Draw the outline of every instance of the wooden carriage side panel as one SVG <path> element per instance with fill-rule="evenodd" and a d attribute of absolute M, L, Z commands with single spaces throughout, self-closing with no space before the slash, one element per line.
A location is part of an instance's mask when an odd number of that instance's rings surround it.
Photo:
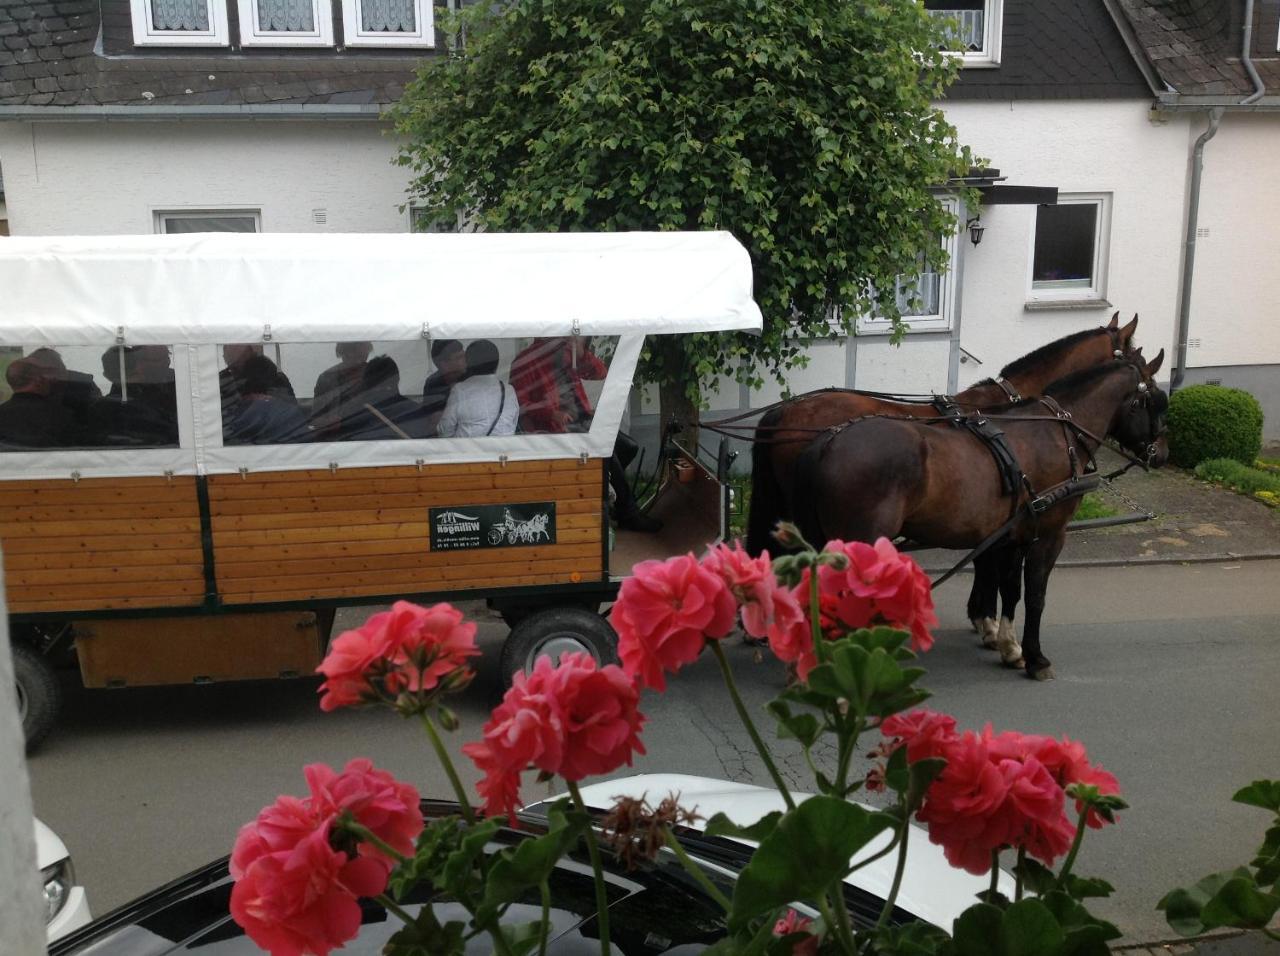
<path fill-rule="evenodd" d="M 0 481 L 0 542 L 3 546 L 8 608 L 13 613 L 62 612 L 90 612 L 102 610 L 193 607 L 204 602 L 205 587 L 200 518 L 195 477 L 92 478 L 80 480 Z"/>
<path fill-rule="evenodd" d="M 603 460 L 572 460 L 355 468 L 210 476 L 208 482 L 215 574 L 221 601 L 227 605 L 350 598 L 466 590 L 491 591 L 512 587 L 603 581 Z M 429 509 L 527 503 L 555 502 L 555 542 L 432 552 Z"/>

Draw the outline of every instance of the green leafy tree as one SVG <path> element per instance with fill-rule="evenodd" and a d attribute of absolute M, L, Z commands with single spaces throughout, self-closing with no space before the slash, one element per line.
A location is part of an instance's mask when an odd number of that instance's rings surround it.
<path fill-rule="evenodd" d="M 755 273 L 755 296 L 766 318 L 763 335 L 695 335 L 650 339 L 641 374 L 661 385 L 664 414 L 696 411 L 702 386 L 727 369 L 754 384 L 802 363 L 806 340 L 848 334 L 858 314 L 889 317 L 902 332 L 894 285 L 898 276 L 919 271 L 918 257 L 956 224 L 935 190 L 970 165 L 971 156 L 934 102 L 955 75 L 957 60 L 941 51 L 942 29 L 917 0 L 815 0 L 799 4 L 744 0 L 515 0 L 477 5 L 450 22 L 451 54 L 425 63 L 390 115 L 403 142 L 397 161 L 413 170 L 411 190 L 433 224 L 454 229 L 459 221 L 491 231 L 729 230 L 749 249 Z"/>

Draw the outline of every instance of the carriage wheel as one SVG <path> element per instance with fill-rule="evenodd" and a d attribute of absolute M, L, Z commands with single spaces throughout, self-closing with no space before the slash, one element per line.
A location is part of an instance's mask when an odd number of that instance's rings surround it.
<path fill-rule="evenodd" d="M 56 675 L 47 658 L 31 647 L 22 643 L 11 644 L 18 707 L 27 749 L 31 750 L 44 738 L 54 725 L 61 705 L 61 691 Z"/>
<path fill-rule="evenodd" d="M 601 665 L 617 662 L 617 636 L 610 624 L 598 614 L 581 607 L 554 607 L 533 612 L 519 622 L 512 630 L 502 649 L 501 668 L 505 687 L 510 685 L 516 673 L 531 673 L 539 657 L 551 657 L 554 663 L 568 653 L 587 652 Z"/>

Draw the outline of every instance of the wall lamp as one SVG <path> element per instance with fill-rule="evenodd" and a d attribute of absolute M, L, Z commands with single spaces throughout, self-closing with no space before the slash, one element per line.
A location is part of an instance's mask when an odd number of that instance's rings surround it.
<path fill-rule="evenodd" d="M 974 246 L 979 246 L 986 228 L 981 224 L 980 216 L 976 216 L 966 221 L 966 226 L 969 232 L 971 241 Z"/>

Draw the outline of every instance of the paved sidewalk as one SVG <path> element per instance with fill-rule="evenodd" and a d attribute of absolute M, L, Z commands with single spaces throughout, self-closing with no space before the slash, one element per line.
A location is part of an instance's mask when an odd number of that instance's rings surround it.
<path fill-rule="evenodd" d="M 1273 942 L 1258 932 L 1224 931 L 1196 939 L 1112 946 L 1111 953 L 1127 956 L 1277 956 L 1280 952 L 1280 943 Z"/>
<path fill-rule="evenodd" d="M 1280 558 L 1280 511 L 1243 495 L 1212 486 L 1179 469 L 1170 467 L 1145 473 L 1136 467 L 1099 492 L 1106 503 L 1123 515 L 1139 510 L 1155 512 L 1155 519 L 1132 524 L 1070 532 L 1058 566 L 1243 560 L 1261 558 Z M 931 574 L 949 568 L 960 556 L 959 552 L 927 550 L 914 555 Z M 1124 462 L 1106 449 L 1098 456 L 1102 468 L 1108 472 Z"/>

